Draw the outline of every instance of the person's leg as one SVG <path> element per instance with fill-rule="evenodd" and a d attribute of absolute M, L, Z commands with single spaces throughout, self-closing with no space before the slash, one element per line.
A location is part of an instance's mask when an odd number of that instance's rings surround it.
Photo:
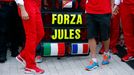
<path fill-rule="evenodd" d="M 41 63 L 42 61 L 42 56 L 41 58 L 43 51 L 42 53 L 42 49 L 41 51 L 42 47 L 40 43 L 40 42 L 44 36 L 44 28 L 42 20 L 41 15 L 39 12 L 36 16 L 37 20 L 36 21 L 37 28 L 36 26 L 37 32 L 37 41 L 36 41 L 38 48 L 36 50 L 36 62 Z"/>
<path fill-rule="evenodd" d="M 116 50 L 116 46 L 119 40 L 120 32 L 120 13 L 116 14 L 118 15 L 114 15 L 113 19 L 112 17 L 110 32 L 111 32 L 110 35 L 110 48 L 112 51 L 111 52 L 115 54 L 118 53 L 117 48 Z"/>
<path fill-rule="evenodd" d="M 96 47 L 97 47 L 95 38 L 97 35 L 97 30 L 96 26 L 97 28 L 96 24 L 97 25 L 94 20 L 95 16 L 91 14 L 87 14 L 86 17 L 88 29 L 88 42 L 91 53 L 92 60 L 91 58 L 89 65 L 84 69 L 89 70 L 91 70 L 98 67 L 98 62 L 96 56 Z"/>
<path fill-rule="evenodd" d="M 103 15 L 99 15 L 98 18 L 99 23 L 100 27 L 101 40 L 103 41 L 105 52 L 104 52 L 102 64 L 105 65 L 109 64 L 110 55 L 109 51 L 110 37 L 110 24 L 111 18 L 111 14 L 105 14 Z"/>
<path fill-rule="evenodd" d="M 96 58 L 96 49 L 97 45 L 96 44 L 96 40 L 93 38 L 94 39 L 90 39 L 89 38 L 88 43 L 90 47 L 91 56 L 92 58 Z"/>
<path fill-rule="evenodd" d="M 10 47 L 11 55 L 12 57 L 16 57 L 17 56 L 19 52 L 18 53 L 19 44 L 20 43 L 18 43 L 20 39 L 18 35 L 19 33 L 18 34 L 19 30 L 18 27 L 19 25 L 17 23 L 17 19 L 18 21 L 17 17 L 18 19 L 17 7 L 16 3 L 14 2 L 10 8 L 10 12 L 9 21 L 8 23 L 10 27 L 8 31 L 8 36 L 10 44 L 11 43 Z"/>
<path fill-rule="evenodd" d="M 6 43 L 7 45 L 7 40 L 5 36 L 6 36 L 6 34 L 4 30 L 3 32 L 4 28 L 1 29 L 1 28 L 0 29 L 0 63 L 4 63 L 7 59 L 6 57 L 7 53 L 7 48 Z M 0 20 L 0 27 L 1 27 L 1 25 L 6 25 L 1 23 L 2 20 L 0 18 L 1 22 Z"/>
<path fill-rule="evenodd" d="M 105 41 L 103 41 L 104 45 L 104 49 L 105 51 L 103 54 L 103 58 L 102 65 L 106 65 L 109 64 L 109 61 L 111 57 L 110 54 L 109 50 L 110 38 L 109 38 Z"/>
<path fill-rule="evenodd" d="M 100 50 L 99 49 L 99 54 L 103 54 L 105 51 L 104 44 L 102 42 L 102 46 Z"/>
<path fill-rule="evenodd" d="M 36 58 L 35 59 L 36 63 L 42 63 L 43 61 L 42 57 L 43 53 L 43 48 L 41 44 L 39 44 L 36 49 Z"/>
<path fill-rule="evenodd" d="M 107 39 L 109 40 L 103 41 L 104 45 L 105 52 L 108 52 L 109 50 L 110 38 Z"/>
<path fill-rule="evenodd" d="M 122 61 L 128 61 L 133 57 L 134 49 L 134 43 L 133 45 L 134 39 L 134 25 L 133 18 L 134 20 L 133 15 L 134 14 L 132 14 L 129 6 L 125 4 L 122 3 L 120 9 L 121 17 L 122 25 L 124 36 L 125 43 L 127 48 L 127 55 L 122 58 Z"/>
<path fill-rule="evenodd" d="M 111 14 L 106 14 L 102 15 L 99 15 L 100 19 L 99 17 L 100 30 L 101 39 L 102 39 L 104 46 L 105 52 L 108 52 L 109 48 L 110 40 L 109 36 L 110 38 L 110 26 Z"/>
<path fill-rule="evenodd" d="M 7 59 L 6 60 L 7 50 L 7 45 L 6 47 L 7 43 L 7 36 L 8 24 L 7 23 L 8 21 L 7 16 L 8 18 L 8 14 L 7 11 L 8 13 L 7 7 L 3 6 L 1 6 L 0 9 L 0 63 L 4 63 Z"/>
<path fill-rule="evenodd" d="M 44 34 L 44 28 L 42 20 L 41 15 L 42 14 L 38 13 L 36 15 L 36 24 L 37 36 L 37 42 L 36 40 L 37 45 L 38 45 L 44 36 L 45 32 Z"/>
<path fill-rule="evenodd" d="M 29 68 L 30 68 L 36 65 L 35 61 L 35 57 L 36 43 L 37 36 L 36 33 L 37 35 L 36 28 L 36 24 L 34 23 L 36 23 L 34 19 L 35 19 L 34 16 L 31 16 L 29 20 L 28 21 L 24 21 L 23 19 L 23 25 L 25 32 L 26 39 L 25 44 L 25 46 L 23 50 L 21 51 L 20 56 L 25 59 L 26 63 L 26 67 Z"/>
<path fill-rule="evenodd" d="M 24 64 L 25 68 L 25 73 L 33 73 L 34 72 L 40 74 L 44 73 L 44 70 L 43 70 L 38 67 L 37 66 L 35 60 L 36 53 L 37 41 L 37 30 L 36 26 L 37 28 L 36 21 L 37 17 L 36 19 L 36 12 L 38 11 L 29 12 L 28 10 L 28 13 L 30 17 L 30 19 L 28 20 L 21 20 L 23 21 L 23 25 L 25 32 L 26 37 L 25 46 L 24 48 L 16 58 L 20 63 Z"/>
<path fill-rule="evenodd" d="M 37 27 L 36 23 L 37 17 L 36 17 L 38 12 L 40 12 L 39 8 L 36 3 L 35 1 L 24 1 L 26 10 L 29 16 L 29 19 L 27 20 L 22 20 L 23 22 L 23 26 L 25 31 L 26 39 L 25 46 L 23 50 L 21 52 L 16 58 L 18 61 L 23 63 L 22 59 L 26 62 L 25 67 L 25 73 L 34 73 L 32 72 L 39 74 L 45 73 L 44 72 L 44 70 L 43 70 L 38 67 L 37 66 L 35 60 L 36 51 L 37 43 Z M 19 9 L 19 14 L 21 14 L 20 11 Z"/>
<path fill-rule="evenodd" d="M 116 16 L 115 14 L 111 21 L 110 32 L 110 49 L 112 50 L 112 54 L 113 52 L 114 54 L 118 52 L 116 48 L 116 45 L 118 42 L 120 34 L 120 14 L 117 14 Z M 103 54 L 105 50 L 104 45 L 103 43 L 102 46 L 102 47 L 100 51 L 99 50 L 99 54 Z"/>

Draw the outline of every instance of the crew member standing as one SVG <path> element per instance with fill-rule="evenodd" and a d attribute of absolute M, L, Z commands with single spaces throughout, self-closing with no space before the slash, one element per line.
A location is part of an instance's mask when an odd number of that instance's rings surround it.
<path fill-rule="evenodd" d="M 9 43 L 9 36 L 8 35 L 10 29 L 11 31 L 11 27 L 16 27 L 17 25 L 16 20 L 18 15 L 17 12 L 17 6 L 14 0 L 0 0 L 0 63 L 4 63 L 7 59 L 6 60 L 7 50 L 7 43 Z M 11 56 L 15 57 L 16 56 L 18 55 L 18 51 L 17 48 L 15 48 L 16 47 L 18 47 L 17 44 L 15 42 L 18 40 L 14 39 L 15 40 L 11 39 L 13 41 L 11 42 L 10 40 L 11 44 L 13 44 L 17 46 L 14 47 L 14 49 L 11 49 Z M 12 34 L 11 38 L 13 37 L 17 37 L 13 35 Z"/>
<path fill-rule="evenodd" d="M 21 52 L 16 58 L 18 61 L 25 65 L 25 73 L 32 73 L 34 72 L 40 74 L 44 73 L 44 70 L 39 68 L 40 67 L 37 67 L 35 60 L 36 52 L 36 48 L 39 43 L 44 36 L 44 29 L 43 25 L 40 11 L 39 6 L 39 4 L 40 0 L 15 0 L 18 5 L 18 7 L 19 15 L 20 15 L 22 19 L 23 25 L 25 32 L 26 37 L 25 46 L 23 50 Z"/>
<path fill-rule="evenodd" d="M 110 37 L 110 24 L 111 18 L 112 8 L 112 4 L 113 0 L 88 0 L 88 3 L 86 5 L 86 10 L 87 14 L 86 16 L 88 31 L 88 43 L 90 47 L 91 55 L 92 58 L 89 64 L 86 68 L 86 70 L 91 70 L 99 66 L 98 63 L 96 56 L 97 56 L 96 53 L 96 49 L 97 47 L 95 38 L 98 36 L 98 31 L 100 32 L 101 40 L 103 41 L 104 45 L 105 52 L 104 53 L 103 58 L 102 65 L 106 65 L 110 63 L 109 61 L 111 56 L 110 55 L 109 51 Z"/>
<path fill-rule="evenodd" d="M 112 21 L 111 19 L 110 33 L 110 49 L 113 54 L 117 54 L 118 53 L 118 49 L 117 51 L 116 46 L 118 43 L 120 35 L 120 22 L 121 24 L 120 19 L 120 13 L 116 13 L 118 14 L 113 14 Z M 102 47 L 100 51 L 99 50 L 99 54 L 103 54 L 105 50 L 104 47 L 104 45 L 102 45 Z M 116 6 L 115 4 L 114 8 Z"/>
<path fill-rule="evenodd" d="M 134 43 L 133 45 L 134 39 L 134 21 L 133 23 L 134 19 L 134 0 L 116 0 L 114 1 L 119 1 L 120 2 L 121 1 L 120 13 L 121 17 L 122 25 L 124 36 L 125 44 L 127 48 L 127 55 L 122 58 L 122 61 L 126 61 L 124 62 L 131 60 L 133 57 L 134 59 Z"/>

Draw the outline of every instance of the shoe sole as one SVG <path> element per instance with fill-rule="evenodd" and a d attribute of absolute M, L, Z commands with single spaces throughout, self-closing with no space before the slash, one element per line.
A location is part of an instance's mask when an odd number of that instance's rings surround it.
<path fill-rule="evenodd" d="M 104 64 L 102 62 L 102 65 L 108 65 L 110 62 L 112 58 L 111 54 L 108 60 L 108 63 Z"/>
<path fill-rule="evenodd" d="M 87 71 L 91 71 L 99 67 L 100 66 L 95 66 L 91 69 L 86 68 L 85 70 Z"/>
<path fill-rule="evenodd" d="M 134 60 L 134 57 L 132 57 L 127 60 L 125 60 L 121 59 L 122 62 L 127 62 L 133 60 Z"/>
<path fill-rule="evenodd" d="M 25 74 L 35 74 L 36 73 L 35 70 L 29 69 L 31 71 L 25 71 Z"/>
<path fill-rule="evenodd" d="M 109 63 L 109 62 L 105 64 L 101 64 L 104 65 L 108 65 Z"/>
<path fill-rule="evenodd" d="M 25 74 L 33 74 L 34 72 L 25 71 Z"/>
<path fill-rule="evenodd" d="M 25 74 L 35 74 L 33 75 L 40 74 L 44 74 L 44 72 L 40 73 L 37 73 L 35 70 L 31 69 L 27 69 L 32 71 L 25 71 Z"/>
<path fill-rule="evenodd" d="M 4 61 L 0 61 L 0 63 L 4 63 L 8 60 L 2 60 Z"/>
<path fill-rule="evenodd" d="M 20 61 L 16 56 L 16 60 L 24 66 L 25 66 L 24 62 Z"/>
<path fill-rule="evenodd" d="M 36 60 L 36 63 L 42 63 L 43 62 L 42 58 L 41 60 Z"/>
<path fill-rule="evenodd" d="M 37 73 L 33 71 L 32 72 L 26 71 L 25 70 L 25 74 L 35 74 L 33 75 L 40 74 L 44 74 L 44 72 L 40 73 Z"/>

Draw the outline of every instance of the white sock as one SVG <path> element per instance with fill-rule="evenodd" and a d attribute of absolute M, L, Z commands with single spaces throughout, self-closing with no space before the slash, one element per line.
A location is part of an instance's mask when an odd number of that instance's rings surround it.
<path fill-rule="evenodd" d="M 108 52 L 104 52 L 104 54 L 110 55 L 110 54 L 109 50 Z"/>
<path fill-rule="evenodd" d="M 97 58 L 93 58 L 91 59 L 95 62 L 99 62 L 97 60 Z"/>

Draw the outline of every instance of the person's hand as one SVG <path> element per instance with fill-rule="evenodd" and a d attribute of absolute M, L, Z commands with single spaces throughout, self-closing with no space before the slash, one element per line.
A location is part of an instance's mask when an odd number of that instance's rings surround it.
<path fill-rule="evenodd" d="M 23 20 L 28 20 L 29 18 L 29 16 L 26 10 L 25 9 L 24 5 L 22 5 L 18 4 L 21 11 L 21 16 Z"/>
<path fill-rule="evenodd" d="M 28 20 L 29 18 L 29 16 L 27 12 L 25 11 L 27 10 L 21 10 L 21 16 L 23 20 Z"/>
<path fill-rule="evenodd" d="M 119 7 L 120 6 L 116 5 L 113 7 L 112 14 L 113 15 L 117 15 L 119 12 Z"/>

